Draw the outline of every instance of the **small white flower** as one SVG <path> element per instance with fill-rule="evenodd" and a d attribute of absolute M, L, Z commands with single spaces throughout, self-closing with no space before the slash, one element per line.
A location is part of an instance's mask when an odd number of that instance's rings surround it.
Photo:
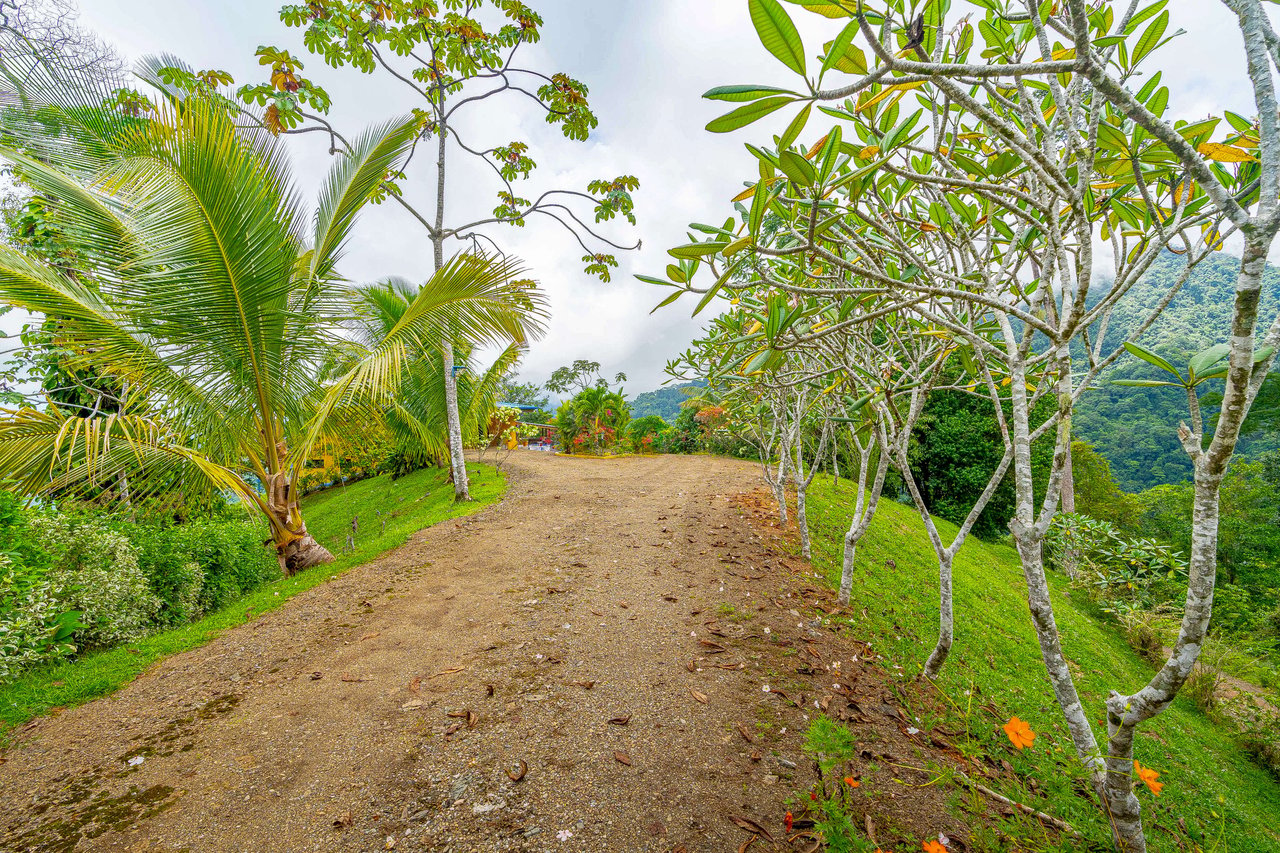
<path fill-rule="evenodd" d="M 765 634 L 769 634 L 771 633 L 771 629 L 769 627 L 765 627 L 763 630 Z"/>
<path fill-rule="evenodd" d="M 913 727 L 908 727 L 906 732 L 910 735 L 915 735 L 919 733 L 920 729 Z"/>
<path fill-rule="evenodd" d="M 128 764 L 130 766 L 138 766 L 144 763 L 146 759 L 142 756 L 136 756 L 129 759 Z"/>
<path fill-rule="evenodd" d="M 950 840 L 945 834 L 940 832 L 938 835 L 938 839 L 941 844 L 945 846 L 949 846 Z"/>
<path fill-rule="evenodd" d="M 770 693 L 770 688 L 768 684 L 764 684 L 762 687 L 762 692 L 766 693 Z"/>
<path fill-rule="evenodd" d="M 561 830 L 557 833 L 557 841 L 564 842 L 572 838 L 573 834 L 570 830 L 565 829 Z"/>

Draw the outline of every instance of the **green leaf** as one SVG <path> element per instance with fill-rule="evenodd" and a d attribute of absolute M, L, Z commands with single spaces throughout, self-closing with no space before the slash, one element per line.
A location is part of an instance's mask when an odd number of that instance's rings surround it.
<path fill-rule="evenodd" d="M 794 98 L 787 96 L 775 96 L 747 104 L 713 120 L 706 125 L 706 130 L 715 133 L 722 133 L 732 131 L 748 125 L 794 101 Z"/>
<path fill-rule="evenodd" d="M 792 91 L 776 87 L 753 85 L 733 85 L 716 87 L 705 92 L 702 97 L 706 99 L 734 102 L 753 101 L 769 96 L 788 95 L 800 98 L 800 94 Z"/>
<path fill-rule="evenodd" d="M 1207 373 L 1230 355 L 1230 344 L 1218 344 L 1198 353 L 1189 360 L 1190 377 L 1194 379 Z"/>
<path fill-rule="evenodd" d="M 1136 65 L 1160 44 L 1161 39 L 1167 27 L 1169 19 L 1169 13 L 1165 10 L 1153 20 L 1139 39 L 1132 52 L 1132 64 Z"/>
<path fill-rule="evenodd" d="M 785 151 L 781 154 L 779 165 L 782 171 L 793 181 L 801 186 L 812 186 L 816 179 L 816 171 L 811 163 L 802 156 L 792 151 Z"/>
<path fill-rule="evenodd" d="M 673 264 L 669 264 L 666 269 L 667 275 L 672 281 L 682 284 L 688 283 L 688 276 L 677 266 Z"/>
<path fill-rule="evenodd" d="M 1184 387 L 1181 383 L 1177 383 L 1157 380 L 1113 380 L 1111 384 L 1123 386 L 1140 387 Z"/>
<path fill-rule="evenodd" d="M 859 25 L 856 20 L 849 23 L 826 49 L 826 54 L 821 70 L 823 74 L 833 68 L 852 74 L 865 74 L 867 70 L 865 53 L 853 43 L 859 31 Z"/>
<path fill-rule="evenodd" d="M 806 125 L 812 111 L 812 102 L 810 102 L 799 112 L 789 125 L 779 141 L 778 150 L 782 151 L 791 146 L 796 140 Z"/>
<path fill-rule="evenodd" d="M 656 311 L 673 303 L 683 295 L 686 291 L 682 290 L 678 290 L 666 298 L 656 306 L 648 313 L 652 314 L 656 312 Z M 642 278 L 641 276 L 637 276 L 637 278 Z"/>
<path fill-rule="evenodd" d="M 1133 355 L 1171 374 L 1179 379 L 1179 384 L 1181 384 L 1181 375 L 1177 369 L 1169 362 L 1152 352 L 1136 344 L 1129 342 L 1124 342 L 1124 348 Z"/>
<path fill-rule="evenodd" d="M 777 0 L 748 0 L 749 11 L 753 24 L 762 43 L 766 49 L 793 71 L 801 75 L 805 75 L 806 63 L 803 43 L 797 29 L 788 14 Z"/>
<path fill-rule="evenodd" d="M 669 254 L 678 259 L 697 259 L 709 255 L 715 254 L 728 245 L 728 241 L 712 241 L 704 243 L 693 243 L 677 246 L 668 250 Z"/>

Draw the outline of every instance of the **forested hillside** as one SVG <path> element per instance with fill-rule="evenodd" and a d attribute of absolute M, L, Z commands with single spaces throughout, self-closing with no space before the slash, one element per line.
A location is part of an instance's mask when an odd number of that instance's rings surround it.
<path fill-rule="evenodd" d="M 631 417 L 635 419 L 657 414 L 668 423 L 673 423 L 679 413 L 681 404 L 699 389 L 706 387 L 704 382 L 689 382 L 677 385 L 664 387 L 637 395 L 630 403 Z"/>
<path fill-rule="evenodd" d="M 1160 379 L 1159 370 L 1134 357 L 1124 356 L 1084 398 L 1075 415 L 1076 435 L 1092 444 L 1109 461 L 1118 484 L 1132 493 L 1157 485 L 1182 481 L 1191 477 L 1190 464 L 1175 435 L 1180 422 L 1187 419 L 1186 397 L 1177 388 L 1134 388 L 1114 385 L 1116 379 Z M 1240 259 L 1221 252 L 1203 261 L 1159 320 L 1141 338 L 1142 345 L 1184 368 L 1190 355 L 1228 339 L 1233 287 Z M 1115 312 L 1106 331 L 1106 348 L 1113 349 L 1139 324 L 1181 270 L 1182 258 L 1168 253 L 1159 260 Z M 1246 436 L 1239 451 L 1248 458 L 1280 445 L 1274 432 L 1261 431 Z M 1267 275 L 1273 280 L 1264 286 L 1263 317 L 1273 317 L 1277 303 L 1275 282 L 1280 280 L 1280 269 L 1272 267 Z M 1214 380 L 1205 385 L 1206 416 L 1213 414 L 1213 395 L 1223 384 Z"/>

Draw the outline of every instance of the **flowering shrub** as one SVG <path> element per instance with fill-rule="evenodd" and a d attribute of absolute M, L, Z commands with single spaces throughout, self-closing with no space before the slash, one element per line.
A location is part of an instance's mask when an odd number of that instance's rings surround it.
<path fill-rule="evenodd" d="M 623 396 L 602 386 L 588 388 L 560 406 L 557 414 L 556 425 L 562 449 L 567 452 L 603 454 L 613 451 L 630 418 L 629 410 Z"/>
<path fill-rule="evenodd" d="M 32 528 L 40 545 L 53 559 L 47 576 L 66 608 L 81 612 L 80 624 L 73 635 L 77 643 L 90 646 L 107 646 L 136 638 L 145 632 L 160 609 L 160 599 L 152 593 L 138 562 L 137 551 L 123 534 L 111 529 L 99 520 L 73 521 L 62 515 L 44 514 L 32 518 Z"/>

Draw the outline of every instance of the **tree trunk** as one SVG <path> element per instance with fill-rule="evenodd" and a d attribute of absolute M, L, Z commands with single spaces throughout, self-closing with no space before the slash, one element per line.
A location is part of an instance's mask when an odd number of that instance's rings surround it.
<path fill-rule="evenodd" d="M 797 489 L 797 521 L 800 535 L 802 555 L 806 559 L 811 559 L 811 539 L 807 519 L 807 490 L 802 482 Z"/>
<path fill-rule="evenodd" d="M 954 639 L 953 590 L 952 579 L 952 555 L 948 551 L 939 556 L 939 599 L 940 603 L 939 622 L 939 637 L 934 649 L 926 661 L 923 673 L 928 679 L 936 679 L 952 648 Z"/>
<path fill-rule="evenodd" d="M 312 537 L 304 527 L 301 536 L 290 538 L 287 542 L 277 545 L 277 553 L 281 567 L 285 574 L 291 576 L 310 568 L 334 561 L 334 557 L 331 552 Z"/>
<path fill-rule="evenodd" d="M 456 377 L 453 368 L 454 352 L 452 342 L 446 338 L 442 344 L 446 403 L 451 473 L 455 494 L 455 500 L 461 502 L 470 501 L 469 483 L 465 465 L 465 459 L 458 402 Z"/>

